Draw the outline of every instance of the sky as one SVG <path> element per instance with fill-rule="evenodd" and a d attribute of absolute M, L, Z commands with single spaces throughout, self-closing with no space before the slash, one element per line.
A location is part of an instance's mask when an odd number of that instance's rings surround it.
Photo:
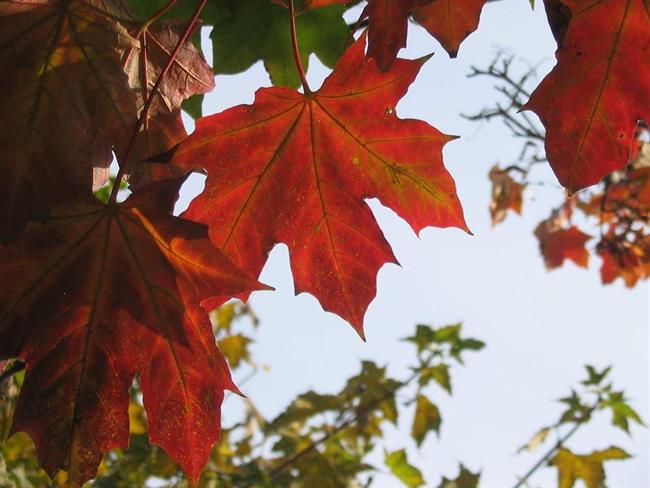
<path fill-rule="evenodd" d="M 365 315 L 366 344 L 340 317 L 323 311 L 315 298 L 305 293 L 295 297 L 286 245 L 275 246 L 259 280 L 276 288 L 274 292 L 255 292 L 249 301 L 262 322 L 252 352 L 259 363 L 271 365 L 270 371 L 259 373 L 242 388 L 266 417 L 276 416 L 299 393 L 312 389 L 323 393 L 339 391 L 347 378 L 358 372 L 361 359 L 371 359 L 386 367 L 393 377 L 406 377 L 414 358 L 411 347 L 398 339 L 411 334 L 418 322 L 438 326 L 463 321 L 465 335 L 486 341 L 484 351 L 468 354 L 465 366 L 452 369 L 453 396 L 438 390 L 430 397 L 440 408 L 443 419 L 440 437 L 429 436 L 419 451 L 408 438 L 410 414 L 406 414 L 398 429 L 385 429 L 388 446 L 408 446 L 410 460 L 421 468 L 429 486 L 437 486 L 442 475 L 456 477 L 458 461 L 482 474 L 481 487 L 510 487 L 542 454 L 516 454 L 516 450 L 539 428 L 555 421 L 563 408 L 556 401 L 585 376 L 584 365 L 613 366 L 611 377 L 616 387 L 625 390 L 638 414 L 650 422 L 650 286 L 646 281 L 630 291 L 620 281 L 608 286 L 600 285 L 598 258 L 592 259 L 588 271 L 569 264 L 553 272 L 546 271 L 532 230 L 562 198 L 560 192 L 544 187 L 526 191 L 524 217 L 509 216 L 504 223 L 492 229 L 488 209 L 491 188 L 486 174 L 493 164 L 514 161 L 521 146 L 500 123 L 479 124 L 466 121 L 460 114 L 472 114 L 493 103 L 497 95 L 490 80 L 466 78 L 471 66 L 486 67 L 500 49 L 517 56 L 521 71 L 539 63 L 539 79 L 553 67 L 555 45 L 541 8 L 532 11 L 527 1 L 505 0 L 485 5 L 478 30 L 463 43 L 457 59 L 452 60 L 426 32 L 415 26 L 409 32 L 409 47 L 401 52 L 401 57 L 412 58 L 435 52 L 396 109 L 398 117 L 423 119 L 444 132 L 461 136 L 445 147 L 443 160 L 455 179 L 473 237 L 455 229 L 426 228 L 417 236 L 405 221 L 375 200 L 368 202 L 401 265 L 386 264 L 378 274 L 378 293 Z M 568 446 L 579 454 L 617 444 L 635 456 L 632 460 L 606 464 L 609 486 L 617 488 L 647 488 L 650 483 L 650 430 L 633 424 L 630 437 L 610 425 L 608 414 L 601 414 L 574 436 Z M 204 114 L 217 113 L 233 105 L 252 102 L 256 88 L 271 84 L 260 62 L 242 75 L 217 77 L 217 89 L 205 99 Z M 556 470 L 542 468 L 530 482 L 535 487 L 556 486 Z M 328 72 L 314 57 L 307 77 L 312 88 L 318 87 Z M 243 406 L 233 394 L 224 404 L 224 424 L 234 421 Z M 401 484 L 386 473 L 375 477 L 374 487 L 397 487 Z M 191 180 L 181 204 L 201 189 L 201 178 Z M 382 452 L 372 458 L 381 468 Z M 555 181 L 549 170 L 545 179 Z"/>

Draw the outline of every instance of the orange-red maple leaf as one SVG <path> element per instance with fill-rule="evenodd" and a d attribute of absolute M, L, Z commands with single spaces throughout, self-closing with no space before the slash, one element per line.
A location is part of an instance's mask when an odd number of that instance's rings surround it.
<path fill-rule="evenodd" d="M 518 214 L 521 214 L 523 202 L 523 191 L 525 187 L 523 184 L 516 181 L 510 176 L 506 170 L 502 170 L 496 165 L 489 171 L 489 176 L 492 186 L 490 209 L 491 220 L 493 225 L 503 222 L 507 215 L 507 211 L 511 210 Z"/>
<path fill-rule="evenodd" d="M 648 0 L 561 0 L 572 11 L 566 33 L 558 35 L 561 43 L 556 55 L 557 65 L 534 92 L 525 108 L 537 112 L 546 128 L 546 150 L 548 159 L 560 182 L 572 192 L 596 183 L 611 171 L 624 168 L 628 161 L 637 121 L 650 119 L 650 73 L 646 67 L 650 54 L 650 4 Z"/>
<path fill-rule="evenodd" d="M 219 412 L 224 389 L 235 389 L 226 362 L 215 344 L 207 314 L 197 303 L 217 305 L 214 296 L 229 296 L 261 287 L 210 243 L 205 226 L 170 215 L 180 182 L 172 179 L 143 188 L 121 204 L 103 205 L 91 196 L 79 199 L 76 205 L 57 210 L 46 224 L 31 223 L 10 246 L 0 249 L 0 359 L 19 357 L 27 362 L 26 378 L 21 390 L 12 431 L 26 431 L 35 441 L 41 466 L 52 476 L 60 469 L 68 471 L 70 486 L 78 486 L 94 476 L 104 451 L 127 445 L 129 432 L 128 406 L 130 385 L 138 372 L 148 416 L 150 442 L 162 446 L 193 480 L 197 479 L 220 432 Z"/>
<path fill-rule="evenodd" d="M 412 13 L 415 21 L 422 26 L 433 36 L 438 40 L 451 57 L 455 57 L 463 40 L 477 28 L 481 11 L 487 0 L 464 0 L 460 1 L 436 0 L 423 6 L 415 8 Z"/>
<path fill-rule="evenodd" d="M 443 48 L 453 57 L 455 57 L 461 42 L 477 27 L 481 10 L 486 0 L 369 0 L 368 4 L 364 13 L 368 18 L 369 23 L 368 56 L 374 58 L 382 71 L 389 70 L 400 49 L 406 46 L 408 23 L 409 16 L 411 16 L 442 44 Z"/>
<path fill-rule="evenodd" d="M 560 267 L 567 258 L 572 261 L 580 267 L 587 267 L 588 264 L 589 254 L 585 246 L 586 242 L 591 239 L 591 236 L 587 235 L 574 226 L 567 228 L 554 228 L 552 221 L 542 221 L 535 230 L 535 234 L 538 239 L 541 253 L 544 259 L 547 268 L 552 269 Z"/>
<path fill-rule="evenodd" d="M 361 334 L 364 314 L 376 291 L 376 274 L 384 263 L 396 260 L 364 199 L 376 197 L 403 217 L 418 231 L 428 225 L 466 227 L 453 180 L 443 165 L 441 151 L 444 144 L 451 139 L 423 121 L 398 119 L 393 108 L 405 93 L 427 58 L 416 60 L 397 60 L 391 73 L 381 73 L 373 60 L 364 57 L 365 38 L 348 49 L 319 91 L 305 95 L 287 88 L 265 88 L 258 90 L 254 104 L 238 106 L 198 121 L 196 132 L 180 145 L 173 159 L 175 163 L 188 168 L 204 167 L 208 173 L 206 189 L 189 207 L 188 217 L 209 224 L 213 241 L 246 270 L 255 275 L 260 272 L 272 247 L 280 241 L 288 246 L 297 291 L 307 291 L 317 296 L 324 308 L 345 317 Z"/>
<path fill-rule="evenodd" d="M 639 281 L 650 277 L 650 236 L 644 235 L 642 230 L 637 231 L 634 240 L 610 238 L 616 236 L 612 227 L 606 236 L 610 239 L 605 239 L 598 244 L 597 251 L 602 258 L 601 275 L 602 284 L 610 284 L 620 277 L 628 288 L 634 287 Z"/>

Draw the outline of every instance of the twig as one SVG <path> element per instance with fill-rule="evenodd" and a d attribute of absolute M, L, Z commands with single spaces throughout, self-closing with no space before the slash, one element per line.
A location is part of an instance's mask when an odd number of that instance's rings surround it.
<path fill-rule="evenodd" d="M 591 415 L 597 408 L 600 403 L 600 397 L 592 407 L 590 407 L 586 414 L 579 419 L 571 429 L 563 436 L 518 480 L 518 481 L 512 488 L 520 488 L 525 485 L 530 477 L 555 454 L 556 451 L 561 448 L 564 443 L 570 439 L 581 426 L 585 425 L 587 421 L 591 416 Z"/>
<path fill-rule="evenodd" d="M 148 116 L 148 112 L 163 80 L 166 75 L 171 68 L 178 53 L 182 47 L 194 30 L 199 17 L 208 0 L 201 0 L 189 22 L 183 34 L 180 38 L 165 65 L 159 75 L 147 99 L 128 144 L 126 150 L 120 163 L 120 168 L 115 180 L 109 199 L 109 204 L 115 204 L 120 186 L 122 180 L 130 168 L 129 157 L 134 147 L 134 144 Z"/>
<path fill-rule="evenodd" d="M 436 356 L 435 351 L 423 362 L 422 366 L 404 381 L 394 387 L 387 390 L 385 394 L 377 398 L 360 408 L 334 428 L 326 433 L 318 439 L 313 441 L 308 445 L 289 458 L 284 461 L 270 471 L 267 477 L 271 480 L 278 476 L 291 466 L 310 453 L 333 436 L 358 421 L 360 417 L 390 398 L 395 395 L 397 391 L 413 382 L 420 374 L 420 369 L 427 367 Z M 244 484 L 242 488 L 247 488 L 252 486 L 256 482 L 252 480 Z"/>

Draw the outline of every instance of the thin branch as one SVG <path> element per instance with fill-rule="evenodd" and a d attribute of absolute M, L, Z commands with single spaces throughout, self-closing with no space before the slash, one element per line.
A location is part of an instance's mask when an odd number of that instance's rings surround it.
<path fill-rule="evenodd" d="M 592 406 L 582 418 L 577 421 L 573 427 L 552 446 L 518 481 L 512 488 L 520 488 L 527 484 L 528 479 L 554 455 L 576 432 L 580 427 L 586 424 L 591 415 L 598 407 L 600 403 L 600 397 L 596 403 Z"/>
<path fill-rule="evenodd" d="M 187 40 L 193 32 L 199 17 L 208 0 L 201 0 L 189 22 L 183 34 L 180 38 L 165 65 L 159 75 L 147 99 L 128 144 L 120 165 L 120 168 L 115 180 L 109 199 L 109 204 L 115 204 L 119 190 L 121 182 L 131 167 L 129 157 L 134 147 L 138 135 L 148 117 L 148 112 L 159 89 L 166 75 L 171 68 L 178 53 Z"/>
<path fill-rule="evenodd" d="M 313 441 L 308 445 L 278 465 L 269 472 L 268 477 L 271 480 L 277 477 L 301 459 L 312 452 L 329 439 L 346 428 L 354 424 L 365 414 L 395 395 L 401 389 L 407 386 L 420 376 L 420 369 L 429 366 L 431 362 L 436 356 L 434 351 L 422 365 L 422 367 L 412 373 L 405 381 L 401 382 L 393 388 L 387 389 L 385 394 L 364 405 L 357 408 L 355 412 L 331 430 L 326 433 L 318 439 Z M 255 481 L 250 481 L 242 487 L 247 488 L 254 485 Z"/>

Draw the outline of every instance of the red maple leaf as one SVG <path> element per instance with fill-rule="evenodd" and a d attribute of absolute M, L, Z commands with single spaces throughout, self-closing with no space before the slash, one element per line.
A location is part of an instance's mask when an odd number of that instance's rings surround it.
<path fill-rule="evenodd" d="M 148 418 L 150 441 L 163 447 L 193 481 L 197 479 L 220 432 L 220 408 L 224 389 L 235 389 L 226 362 L 216 346 L 207 314 L 197 303 L 209 308 L 220 303 L 214 296 L 226 296 L 261 288 L 258 282 L 239 269 L 209 242 L 206 226 L 171 216 L 180 180 L 170 180 L 143 188 L 121 204 L 103 205 L 91 196 L 56 212 L 46 224 L 30 223 L 16 241 L 0 251 L 0 359 L 20 357 L 28 364 L 15 415 L 12 432 L 26 431 L 35 441 L 41 466 L 52 476 L 60 469 L 68 471 L 70 486 L 78 486 L 93 477 L 105 451 L 128 444 L 129 426 L 128 409 L 129 387 L 138 372 Z"/>
<path fill-rule="evenodd" d="M 212 240 L 253 276 L 259 274 L 272 247 L 280 241 L 288 245 L 297 292 L 306 291 L 316 296 L 324 307 L 344 317 L 361 333 L 364 313 L 376 292 L 376 273 L 385 262 L 396 262 L 393 254 L 364 199 L 376 197 L 403 217 L 418 231 L 428 225 L 466 227 L 453 180 L 442 163 L 441 149 L 450 138 L 422 121 L 398 119 L 393 108 L 404 94 L 427 58 L 416 60 L 397 60 L 391 73 L 381 73 L 373 60 L 364 57 L 365 38 L 350 47 L 318 92 L 303 94 L 287 88 L 265 88 L 258 90 L 254 104 L 238 106 L 198 121 L 196 130 L 179 148 L 172 159 L 176 164 L 189 168 L 204 167 L 208 174 L 206 189 L 191 205 L 187 215 L 210 226 Z"/>
<path fill-rule="evenodd" d="M 438 40 L 451 57 L 455 57 L 462 41 L 477 28 L 481 11 L 487 0 L 474 0 L 452 1 L 435 0 L 423 6 L 415 8 L 412 13 L 414 20 L 422 26 L 433 36 Z"/>
<path fill-rule="evenodd" d="M 535 230 L 535 234 L 539 241 L 540 250 L 545 262 L 547 268 L 552 269 L 560 267 L 567 258 L 579 266 L 586 268 L 588 264 L 589 254 L 585 246 L 586 242 L 591 239 L 591 236 L 587 235 L 574 226 L 567 228 L 556 228 L 547 221 L 542 221 Z"/>
<path fill-rule="evenodd" d="M 374 58 L 382 72 L 390 69 L 400 49 L 406 46 L 408 23 L 409 16 L 411 16 L 442 44 L 443 48 L 453 57 L 455 57 L 461 42 L 477 27 L 482 7 L 486 0 L 456 0 L 452 2 L 445 0 L 370 0 L 364 12 L 369 21 L 368 46 L 368 56 Z"/>
<path fill-rule="evenodd" d="M 566 33 L 555 33 L 561 43 L 556 55 L 557 65 L 533 93 L 525 108 L 536 112 L 546 127 L 546 151 L 548 159 L 560 182 L 572 192 L 596 183 L 611 171 L 624 168 L 628 162 L 637 121 L 650 119 L 650 73 L 645 67 L 650 56 L 650 5 L 647 0 L 561 0 L 572 11 Z M 569 19 L 567 15 L 558 17 L 563 24 Z M 557 8 L 557 0 L 551 3 Z"/>

